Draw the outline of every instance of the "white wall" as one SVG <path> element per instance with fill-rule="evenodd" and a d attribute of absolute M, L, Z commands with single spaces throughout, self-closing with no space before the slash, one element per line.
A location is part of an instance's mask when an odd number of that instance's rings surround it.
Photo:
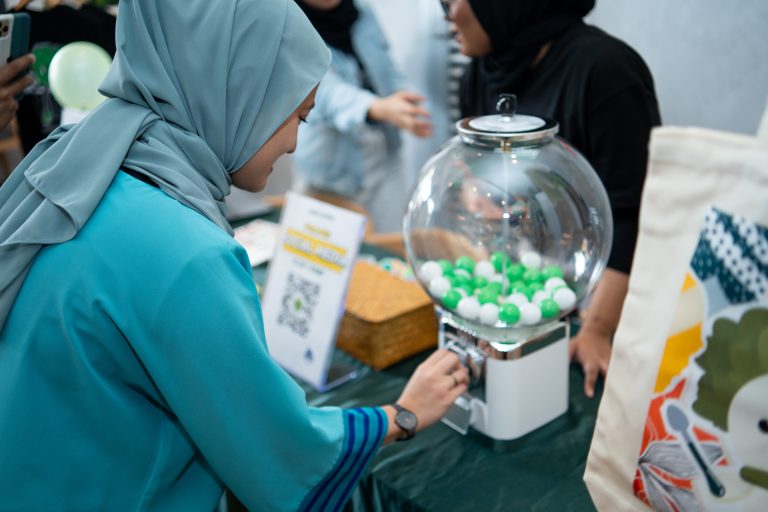
<path fill-rule="evenodd" d="M 640 53 L 649 65 L 654 76 L 664 124 L 693 125 L 747 133 L 755 133 L 768 96 L 768 0 L 599 0 L 587 21 L 626 41 Z M 401 69 L 408 70 L 417 84 L 425 79 L 419 75 L 420 64 L 423 60 L 423 45 L 427 35 L 435 30 L 435 17 L 440 15 L 436 0 L 370 0 L 391 42 L 394 58 Z"/>
<path fill-rule="evenodd" d="M 437 0 L 367 0 L 380 23 L 390 46 L 390 52 L 397 67 L 405 77 L 409 89 L 427 97 L 425 108 L 430 111 L 434 128 L 432 138 L 420 139 L 405 132 L 401 132 L 403 144 L 402 149 L 404 170 L 410 185 L 414 185 L 419 172 L 424 163 L 454 133 L 447 106 L 447 87 L 449 43 L 448 25 L 443 18 L 443 13 Z"/>
<path fill-rule="evenodd" d="M 694 125 L 747 133 L 755 133 L 768 96 L 768 2 L 764 0 L 598 0 L 596 8 L 589 17 L 590 21 L 629 43 L 644 57 L 654 75 L 664 124 Z"/>

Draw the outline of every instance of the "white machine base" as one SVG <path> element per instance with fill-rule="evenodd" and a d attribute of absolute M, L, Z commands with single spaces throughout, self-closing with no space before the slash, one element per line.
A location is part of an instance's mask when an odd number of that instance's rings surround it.
<path fill-rule="evenodd" d="M 491 354 L 486 358 L 482 374 L 482 384 L 457 400 L 452 411 L 444 419 L 445 423 L 464 433 L 467 426 L 492 439 L 499 441 L 510 441 L 521 437 L 546 424 L 565 413 L 568 408 L 568 378 L 569 374 L 568 343 L 568 325 L 559 324 L 556 328 L 517 351 L 517 355 L 506 359 L 494 358 Z M 454 419 L 463 416 L 466 420 L 458 421 Z"/>
<path fill-rule="evenodd" d="M 539 351 L 517 360 L 502 360 L 488 359 L 486 363 L 485 384 L 485 400 L 474 398 L 470 399 L 471 411 L 470 424 L 476 430 L 494 439 L 501 440 L 510 440 L 518 438 L 540 427 L 566 412 L 568 408 L 568 341 L 566 337 Z"/>

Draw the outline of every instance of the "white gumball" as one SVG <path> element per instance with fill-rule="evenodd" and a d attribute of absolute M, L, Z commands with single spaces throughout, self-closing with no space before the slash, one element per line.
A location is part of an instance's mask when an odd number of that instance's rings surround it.
<path fill-rule="evenodd" d="M 530 251 L 522 254 L 520 260 L 524 267 L 528 269 L 539 269 L 542 264 L 542 259 L 538 252 Z"/>
<path fill-rule="evenodd" d="M 474 275 L 478 277 L 483 277 L 490 280 L 494 276 L 495 272 L 495 268 L 491 262 L 487 260 L 482 260 L 476 263 L 474 271 Z"/>
<path fill-rule="evenodd" d="M 462 288 L 458 287 L 459 288 L 454 288 L 455 291 L 459 293 L 462 297 L 467 297 L 468 294 L 466 290 Z"/>
<path fill-rule="evenodd" d="M 494 325 L 498 322 L 499 306 L 492 303 L 486 303 L 480 307 L 479 318 L 481 323 L 488 325 Z"/>
<path fill-rule="evenodd" d="M 430 260 L 423 263 L 420 268 L 419 275 L 422 280 L 427 283 L 431 283 L 434 279 L 443 275 L 442 267 L 435 261 Z"/>
<path fill-rule="evenodd" d="M 436 297 L 441 298 L 451 289 L 451 285 L 450 281 L 446 278 L 441 276 L 433 279 L 429 282 L 429 291 L 432 296 Z"/>
<path fill-rule="evenodd" d="M 542 316 L 540 308 L 535 304 L 531 303 L 527 303 L 519 307 L 520 311 L 520 321 L 519 321 L 521 325 L 532 325 L 536 324 L 541 321 Z"/>
<path fill-rule="evenodd" d="M 547 291 L 543 290 L 538 290 L 533 296 L 531 302 L 539 306 L 543 300 L 549 299 L 551 295 Z"/>
<path fill-rule="evenodd" d="M 563 287 L 567 287 L 566 282 L 562 278 L 558 277 L 550 277 L 545 283 L 545 291 L 552 293 L 557 289 Z"/>
<path fill-rule="evenodd" d="M 561 311 L 569 310 L 575 306 L 576 302 L 576 295 L 570 288 L 565 287 L 563 288 L 558 288 L 553 294 L 553 298 L 558 305 Z"/>
<path fill-rule="evenodd" d="M 518 308 L 523 305 L 529 303 L 528 297 L 524 294 L 519 292 L 515 292 L 506 297 L 506 302 L 518 306 Z"/>
<path fill-rule="evenodd" d="M 468 320 L 475 320 L 478 318 L 480 310 L 480 304 L 478 300 L 474 297 L 465 297 L 460 300 L 457 307 L 457 311 L 460 316 Z"/>

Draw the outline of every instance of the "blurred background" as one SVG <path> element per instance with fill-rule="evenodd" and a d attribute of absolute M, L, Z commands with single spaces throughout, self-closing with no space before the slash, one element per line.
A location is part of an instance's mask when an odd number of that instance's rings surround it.
<path fill-rule="evenodd" d="M 642 55 L 653 73 L 664 125 L 691 125 L 750 134 L 755 133 L 768 96 L 768 4 L 765 0 L 740 0 L 734 3 L 715 0 L 644 0 L 599 0 L 587 21 L 626 41 Z M 365 0 L 372 6 L 389 41 L 394 61 L 409 81 L 410 88 L 425 95 L 435 128 L 432 138 L 420 139 L 403 133 L 402 155 L 407 175 L 413 183 L 421 166 L 453 133 L 453 124 L 458 116 L 455 99 L 464 60 L 456 51 L 437 0 Z M 85 2 L 73 0 L 32 0 L 26 7 L 32 15 L 32 44 L 63 44 L 72 40 L 88 40 L 100 45 L 109 53 L 115 52 L 109 22 L 104 16 L 116 11 L 109 0 Z M 21 109 L 20 116 L 43 118 L 41 124 L 53 125 L 61 120 L 59 109 L 50 105 L 51 99 L 38 89 Z M 267 187 L 259 196 L 281 194 L 291 187 L 291 161 L 289 156 L 279 161 Z M 0 165 L 11 169 L 24 153 L 10 129 L 0 135 Z M 256 196 L 236 191 L 231 200 L 235 205 L 249 202 Z M 42 134 L 52 126 L 26 127 L 20 129 L 36 129 Z M 7 9 L 16 4 L 15 0 L 6 0 Z"/>

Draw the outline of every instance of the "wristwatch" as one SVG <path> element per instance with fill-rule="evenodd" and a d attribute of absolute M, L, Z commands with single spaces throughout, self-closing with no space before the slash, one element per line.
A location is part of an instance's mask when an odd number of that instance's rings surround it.
<path fill-rule="evenodd" d="M 404 441 L 413 438 L 416 432 L 416 429 L 418 425 L 418 420 L 415 414 L 409 410 L 396 403 L 393 406 L 397 412 L 394 420 L 396 425 L 405 432 L 405 436 L 397 438 L 397 441 Z"/>

